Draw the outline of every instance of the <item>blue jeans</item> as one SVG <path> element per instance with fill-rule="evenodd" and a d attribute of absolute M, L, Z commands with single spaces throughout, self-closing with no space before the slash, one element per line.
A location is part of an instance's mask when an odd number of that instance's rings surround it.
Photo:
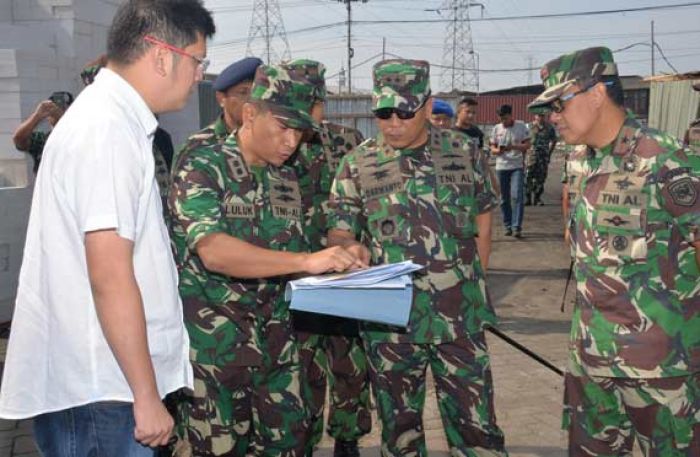
<path fill-rule="evenodd" d="M 133 404 L 121 402 L 99 402 L 41 415 L 34 418 L 34 432 L 37 445 L 43 456 L 48 457 L 154 457 L 155 449 L 140 445 L 134 438 L 134 425 Z"/>
<path fill-rule="evenodd" d="M 510 229 L 521 230 L 524 210 L 524 172 L 522 168 L 508 170 L 497 170 L 501 194 L 501 209 L 505 228 Z"/>

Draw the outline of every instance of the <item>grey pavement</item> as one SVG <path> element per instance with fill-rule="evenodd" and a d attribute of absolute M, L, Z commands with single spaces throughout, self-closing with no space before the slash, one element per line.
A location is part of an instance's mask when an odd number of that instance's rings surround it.
<path fill-rule="evenodd" d="M 568 250 L 563 244 L 560 204 L 562 156 L 556 154 L 552 162 L 545 195 L 545 207 L 526 207 L 522 240 L 504 236 L 499 211 L 494 211 L 494 236 L 492 257 L 488 275 L 489 290 L 500 318 L 499 328 L 512 338 L 534 351 L 560 368 L 565 368 L 570 315 L 573 297 L 573 283 L 568 293 L 566 312 L 559 311 L 569 265 Z M 492 334 L 488 335 L 494 381 L 496 411 L 499 424 L 505 433 L 507 448 L 511 457 L 558 457 L 566 455 L 566 436 L 560 429 L 563 388 L 562 378 Z M 31 439 L 31 426 L 29 421 L 0 421 L 0 457 L 38 456 Z M 429 382 L 424 417 L 424 426 L 430 456 L 448 456 L 447 446 L 436 404 L 433 383 Z M 379 427 L 374 420 L 372 432 L 361 441 L 363 457 L 379 456 Z M 315 455 L 319 457 L 332 457 L 332 439 L 325 437 Z M 0 354 L 4 358 L 4 340 L 0 340 Z"/>

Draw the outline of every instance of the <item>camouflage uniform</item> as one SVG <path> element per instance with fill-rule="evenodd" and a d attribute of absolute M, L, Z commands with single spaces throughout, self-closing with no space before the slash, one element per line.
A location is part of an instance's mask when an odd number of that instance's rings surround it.
<path fill-rule="evenodd" d="M 36 174 L 41 161 L 45 144 L 51 132 L 37 131 L 33 131 L 30 136 L 29 145 L 27 152 L 34 160 L 33 168 L 33 172 Z"/>
<path fill-rule="evenodd" d="M 429 364 L 434 375 L 439 407 L 452 455 L 505 455 L 503 434 L 496 425 L 490 367 L 483 327 L 496 321 L 495 314 L 487 295 L 484 274 L 477 251 L 475 217 L 492 209 L 497 204 L 486 162 L 466 135 L 452 130 L 428 129 L 428 143 L 415 149 L 393 149 L 380 135 L 363 143 L 341 161 L 332 190 L 328 228 L 343 230 L 368 240 L 373 263 L 380 264 L 411 260 L 427 268 L 414 278 L 412 307 L 408 328 L 402 329 L 367 323 L 362 326 L 362 336 L 366 345 L 372 383 L 382 428 L 382 455 L 427 455 L 422 420 L 425 391 L 425 370 Z M 374 69 L 374 107 L 417 111 L 429 93 L 428 64 L 422 61 L 390 60 L 378 63 Z"/>
<path fill-rule="evenodd" d="M 181 408 L 180 429 L 186 429 L 185 438 L 196 456 L 244 456 L 249 454 L 271 456 L 300 456 L 304 454 L 309 425 L 300 390 L 301 381 L 298 347 L 291 329 L 288 307 L 283 298 L 285 278 L 238 279 L 207 271 L 196 252 L 197 241 L 213 233 L 224 233 L 266 249 L 298 252 L 304 250 L 302 201 L 295 172 L 291 167 L 247 166 L 235 135 L 229 135 L 223 144 L 189 145 L 182 153 L 173 172 L 173 184 L 169 198 L 180 279 L 180 290 L 185 310 L 185 321 L 191 341 L 191 359 L 195 373 L 194 391 Z M 282 67 L 260 66 L 250 97 L 265 104 L 289 128 L 304 128 L 313 125 L 308 114 L 310 102 L 304 103 L 305 85 Z M 305 107 L 306 117 L 299 119 L 295 103 Z M 214 138 L 214 134 L 192 140 L 207 141 Z"/>
<path fill-rule="evenodd" d="M 167 219 L 167 198 L 171 182 L 170 177 L 171 163 L 173 155 L 173 147 L 170 135 L 162 128 L 158 127 L 154 135 L 152 150 L 154 158 L 154 170 L 156 179 L 163 204 L 164 211 Z"/>
<path fill-rule="evenodd" d="M 544 191 L 544 186 L 547 176 L 550 159 L 550 151 L 551 143 L 556 140 L 556 134 L 554 128 L 546 122 L 542 125 L 533 124 L 530 129 L 532 145 L 532 148 L 528 157 L 529 161 L 526 173 L 526 202 L 532 201 L 533 204 L 539 202 Z"/>
<path fill-rule="evenodd" d="M 300 344 L 301 357 L 305 375 L 305 390 L 307 403 L 311 411 L 313 435 L 309 443 L 310 451 L 321 440 L 323 432 L 323 415 L 327 380 L 330 390 L 330 407 L 328 423 L 328 433 L 337 440 L 356 441 L 371 430 L 371 418 L 369 408 L 369 383 L 366 358 L 358 332 L 357 321 L 312 313 L 295 313 L 294 322 Z M 340 159 L 362 142 L 362 135 L 357 130 L 323 121 L 317 136 L 300 146 L 294 165 L 298 175 L 305 212 L 304 233 L 311 251 L 316 251 L 326 247 L 326 216 L 330 189 Z"/>
<path fill-rule="evenodd" d="M 212 123 L 201 130 L 189 136 L 184 145 L 173 155 L 171 170 L 174 175 L 179 169 L 178 158 L 193 149 L 207 148 L 224 142 L 230 133 L 227 128 L 222 114 Z"/>
<path fill-rule="evenodd" d="M 700 456 L 700 388 L 698 383 L 700 367 L 700 273 L 691 243 L 700 241 L 700 157 L 682 148 L 677 140 L 663 133 L 643 127 L 631 117 L 625 121 L 615 141 L 601 149 L 579 149 L 572 154 L 567 169 L 570 198 L 570 233 L 576 262 L 577 300 L 572 322 L 569 372 L 566 377 L 564 426 L 569 429 L 570 455 L 629 455 L 636 435 L 645 454 L 657 456 Z M 591 68 L 615 75 L 611 52 L 605 48 L 592 48 L 554 60 L 543 68 L 543 80 L 550 95 L 573 78 L 582 87 L 596 77 Z"/>

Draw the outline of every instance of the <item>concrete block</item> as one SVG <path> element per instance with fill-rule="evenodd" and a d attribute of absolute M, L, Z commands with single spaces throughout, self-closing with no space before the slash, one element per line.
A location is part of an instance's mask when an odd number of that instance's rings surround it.
<path fill-rule="evenodd" d="M 42 4 L 34 0 L 13 0 L 13 7 L 14 19 L 16 22 L 27 21 L 45 21 L 53 19 L 53 13 L 50 5 Z"/>
<path fill-rule="evenodd" d="M 20 97 L 18 92 L 5 92 L 0 94 L 0 112 L 3 112 L 5 116 L 10 117 L 14 117 L 16 118 L 21 117 L 20 108 Z"/>
<path fill-rule="evenodd" d="M 54 6 L 52 9 L 54 17 L 64 19 L 72 19 L 76 16 L 73 9 L 72 6 Z"/>
<path fill-rule="evenodd" d="M 9 78 L 14 78 L 18 76 L 16 57 L 16 53 L 14 49 L 0 49 L 0 79 Z"/>
<path fill-rule="evenodd" d="M 118 1 L 90 0 L 75 0 L 76 5 L 75 7 L 77 19 L 85 20 L 97 24 L 101 24 L 107 26 L 111 23 L 117 8 L 122 2 Z"/>

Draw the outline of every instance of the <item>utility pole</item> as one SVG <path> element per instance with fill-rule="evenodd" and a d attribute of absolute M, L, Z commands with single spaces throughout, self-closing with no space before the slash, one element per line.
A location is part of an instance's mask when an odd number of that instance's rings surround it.
<path fill-rule="evenodd" d="M 443 64 L 447 67 L 442 73 L 442 85 L 448 87 L 453 91 L 458 90 L 475 89 L 478 80 L 470 21 L 470 8 L 475 7 L 480 7 L 483 15 L 484 4 L 469 0 L 445 0 L 442 7 L 437 11 L 450 10 L 450 20 L 448 27 L 443 50 Z"/>
<path fill-rule="evenodd" d="M 386 37 L 383 37 L 382 42 L 382 60 L 385 60 L 386 58 Z"/>
<path fill-rule="evenodd" d="M 651 24 L 651 75 L 654 76 L 655 74 L 655 41 L 654 26 L 654 22 L 652 19 Z"/>
<path fill-rule="evenodd" d="M 267 64 L 291 59 L 291 54 L 289 44 L 281 14 L 278 0 L 254 0 L 253 12 L 248 37 L 246 55 L 263 57 Z"/>
<path fill-rule="evenodd" d="M 352 10 L 351 4 L 354 2 L 360 1 L 363 3 L 367 3 L 368 0 L 336 0 L 346 4 L 347 12 L 347 67 L 348 65 L 347 72 L 348 70 L 347 82 L 348 94 L 352 93 L 352 59 L 354 56 L 354 49 L 352 48 L 351 39 Z"/>

